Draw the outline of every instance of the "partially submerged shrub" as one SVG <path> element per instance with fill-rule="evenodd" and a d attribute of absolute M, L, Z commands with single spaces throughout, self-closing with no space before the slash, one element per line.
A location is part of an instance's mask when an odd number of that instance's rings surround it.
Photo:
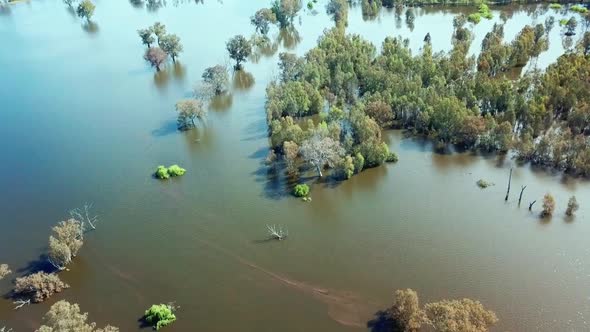
<path fill-rule="evenodd" d="M 12 273 L 12 272 L 7 264 L 0 264 L 0 280 L 1 280 L 8 275 Z"/>
<path fill-rule="evenodd" d="M 476 182 L 479 188 L 484 189 L 493 185 L 493 183 L 485 181 L 486 180 L 481 179 Z"/>
<path fill-rule="evenodd" d="M 393 152 L 389 152 L 389 153 L 386 159 L 386 162 L 391 162 L 395 163 L 399 160 L 398 159 L 397 155 Z"/>
<path fill-rule="evenodd" d="M 471 13 L 473 14 L 469 14 L 467 18 L 469 22 L 471 22 L 475 24 L 477 24 L 481 21 L 481 17 L 479 13 Z"/>
<path fill-rule="evenodd" d="M 89 332 L 119 332 L 118 328 L 108 325 L 104 328 L 95 329 L 96 323 L 87 323 L 88 313 L 81 313 L 78 304 L 71 304 L 65 300 L 61 300 L 52 305 L 49 311 L 44 315 L 43 320 L 44 325 L 39 328 L 36 332 L 53 332 L 66 331 Z"/>
<path fill-rule="evenodd" d="M 33 302 L 42 302 L 55 293 L 58 293 L 70 287 L 60 279 L 58 275 L 53 273 L 49 274 L 44 272 L 37 272 L 37 273 L 16 279 L 14 291 L 16 296 L 28 298 Z"/>
<path fill-rule="evenodd" d="M 575 196 L 573 196 L 569 199 L 566 211 L 566 215 L 569 216 L 573 216 L 578 209 L 579 209 L 579 205 Z"/>
<path fill-rule="evenodd" d="M 157 330 L 161 328 L 170 324 L 176 320 L 176 316 L 173 312 L 175 308 L 171 305 L 167 304 L 161 304 L 157 305 L 153 305 L 147 310 L 146 310 L 144 318 L 147 323 L 151 325 Z"/>
<path fill-rule="evenodd" d="M 558 3 L 551 3 L 549 6 L 549 8 L 554 9 L 561 9 L 562 7 L 562 5 Z"/>
<path fill-rule="evenodd" d="M 182 168 L 176 164 L 169 167 L 168 170 L 169 175 L 173 177 L 178 176 L 182 176 L 186 171 L 186 169 Z"/>
<path fill-rule="evenodd" d="M 580 5 L 575 5 L 571 7 L 570 6 L 570 11 L 571 10 L 578 13 L 583 14 L 584 14 L 588 13 L 589 9 Z"/>
<path fill-rule="evenodd" d="M 170 176 L 166 167 L 162 165 L 160 165 L 159 167 L 158 165 L 156 172 L 155 171 L 155 176 L 159 179 L 168 179 Z"/>
<path fill-rule="evenodd" d="M 157 167 L 157 169 L 155 173 L 156 178 L 161 179 L 169 179 L 170 177 L 183 176 L 186 171 L 187 170 L 183 168 L 176 164 L 173 165 L 167 168 L 166 167 L 161 165 Z"/>
<path fill-rule="evenodd" d="M 308 185 L 306 184 L 299 184 L 294 187 L 294 189 L 293 194 L 297 197 L 306 197 L 309 195 L 310 189 Z"/>
<path fill-rule="evenodd" d="M 445 332 L 463 331 L 482 332 L 488 331 L 491 326 L 495 324 L 498 320 L 497 316 L 493 311 L 485 309 L 481 302 L 468 299 L 460 300 L 447 300 L 431 303 L 425 305 L 425 311 L 429 321 L 436 331 Z"/>
<path fill-rule="evenodd" d="M 555 205 L 556 205 L 554 197 L 550 194 L 548 193 L 544 195 L 543 202 L 543 209 L 541 215 L 542 217 L 551 216 L 553 213 L 555 209 Z"/>

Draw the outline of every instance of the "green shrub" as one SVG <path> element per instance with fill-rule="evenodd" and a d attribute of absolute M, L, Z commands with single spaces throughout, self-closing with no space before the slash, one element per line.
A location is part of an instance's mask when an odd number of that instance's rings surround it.
<path fill-rule="evenodd" d="M 155 171 L 155 176 L 159 179 L 167 179 L 171 176 L 170 175 L 167 168 L 164 166 L 160 165 L 159 167 L 158 165 L 156 172 Z"/>
<path fill-rule="evenodd" d="M 559 21 L 559 25 L 562 26 L 568 25 L 567 24 L 569 20 L 567 19 L 560 19 Z"/>
<path fill-rule="evenodd" d="M 582 14 L 586 14 L 589 10 L 587 8 L 580 5 L 575 5 L 570 8 L 570 10 L 571 10 L 578 13 Z"/>
<path fill-rule="evenodd" d="M 363 169 L 365 161 L 365 160 L 364 156 L 360 153 L 357 153 L 354 158 L 353 161 L 354 165 L 354 169 L 356 173 L 360 173 Z"/>
<path fill-rule="evenodd" d="M 147 323 L 151 325 L 157 330 L 161 328 L 170 324 L 176 320 L 176 317 L 173 312 L 174 308 L 170 305 L 162 304 L 157 305 L 153 305 L 147 310 L 146 310 L 144 318 Z"/>
<path fill-rule="evenodd" d="M 399 160 L 398 159 L 397 155 L 393 152 L 389 152 L 389 153 L 387 157 L 386 162 L 391 162 L 395 163 Z"/>
<path fill-rule="evenodd" d="M 549 6 L 549 8 L 554 9 L 561 9 L 562 7 L 562 5 L 558 3 L 551 3 Z"/>
<path fill-rule="evenodd" d="M 468 16 L 468 21 L 474 23 L 474 24 L 478 24 L 481 20 L 481 17 L 479 13 L 473 13 L 469 15 Z"/>
<path fill-rule="evenodd" d="M 308 185 L 306 184 L 299 184 L 294 187 L 294 189 L 293 194 L 297 197 L 306 197 L 309 195 L 310 189 Z"/>
<path fill-rule="evenodd" d="M 310 0 L 307 4 L 307 8 L 311 10 L 312 8 L 313 10 L 313 2 L 311 1 Z"/>
<path fill-rule="evenodd" d="M 175 164 L 176 165 L 173 165 L 168 168 L 168 172 L 170 175 L 171 176 L 181 176 L 187 171 L 183 168 L 182 168 Z"/>
<path fill-rule="evenodd" d="M 483 17 L 487 19 L 489 19 L 493 18 L 493 16 L 488 6 L 487 5 L 482 3 L 479 7 L 478 13 Z"/>

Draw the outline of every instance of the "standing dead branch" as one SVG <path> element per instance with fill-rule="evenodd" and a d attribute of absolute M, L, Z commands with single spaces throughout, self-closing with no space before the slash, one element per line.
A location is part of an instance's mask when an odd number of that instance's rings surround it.
<path fill-rule="evenodd" d="M 6 327 L 0 327 L 0 332 L 12 332 L 13 330 L 11 328 L 7 329 Z"/>
<path fill-rule="evenodd" d="M 82 223 L 82 232 L 85 232 L 87 229 L 87 224 L 92 230 L 96 230 L 96 224 L 98 221 L 98 216 L 91 213 L 91 210 L 93 206 L 93 203 L 85 203 L 82 208 L 76 208 L 69 211 L 70 216 L 75 219 Z"/>
<path fill-rule="evenodd" d="M 508 184 L 507 191 L 505 198 L 505 201 L 508 201 L 511 184 L 511 180 L 512 174 L 513 169 L 511 167 L 510 171 L 509 180 Z"/>
<path fill-rule="evenodd" d="M 12 302 L 17 306 L 13 309 L 17 310 L 21 308 L 26 305 L 28 305 L 32 302 L 31 301 L 30 299 L 26 300 L 19 300 Z M 0 331 L 1 332 L 1 329 Z"/>
<path fill-rule="evenodd" d="M 287 230 L 283 230 L 281 226 L 278 227 L 278 229 L 275 225 L 269 226 L 271 225 L 266 225 L 269 235 L 271 239 L 281 240 L 285 239 L 288 235 L 288 231 Z"/>
<path fill-rule="evenodd" d="M 526 186 L 521 186 L 521 189 L 519 197 L 518 205 L 520 206 L 524 190 L 525 190 L 527 186 L 525 185 Z"/>
<path fill-rule="evenodd" d="M 535 200 L 529 204 L 529 211 L 531 211 L 533 206 L 536 202 L 536 200 Z"/>

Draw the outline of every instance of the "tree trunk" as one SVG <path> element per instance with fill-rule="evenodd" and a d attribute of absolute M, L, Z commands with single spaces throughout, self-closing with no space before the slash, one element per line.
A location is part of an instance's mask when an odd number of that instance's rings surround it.
<path fill-rule="evenodd" d="M 510 188 L 511 184 L 512 171 L 512 167 L 510 170 L 509 180 L 508 184 L 507 191 L 505 198 L 505 201 L 507 201 L 509 197 Z"/>
<path fill-rule="evenodd" d="M 175 57 L 173 54 L 172 57 L 173 63 L 175 63 Z"/>
<path fill-rule="evenodd" d="M 527 186 L 521 186 L 521 191 L 519 197 L 518 205 L 520 206 L 524 190 L 525 190 Z"/>
<path fill-rule="evenodd" d="M 160 66 L 158 65 L 156 65 L 156 68 L 159 73 L 160 70 Z"/>
<path fill-rule="evenodd" d="M 316 165 L 316 169 L 320 178 L 323 177 L 322 171 L 320 166 L 318 165 Z"/>
<path fill-rule="evenodd" d="M 529 204 L 529 211 L 531 211 L 533 206 L 536 202 L 536 200 L 532 202 Z"/>

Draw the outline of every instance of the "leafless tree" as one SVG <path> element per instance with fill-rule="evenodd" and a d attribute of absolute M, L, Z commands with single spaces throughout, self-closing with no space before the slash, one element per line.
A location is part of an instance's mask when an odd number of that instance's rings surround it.
<path fill-rule="evenodd" d="M 69 211 L 70 217 L 81 222 L 81 230 L 86 233 L 87 228 L 87 224 L 92 230 L 96 230 L 96 224 L 98 221 L 98 216 L 93 214 L 90 210 L 92 209 L 94 203 L 85 203 L 82 208 L 76 208 Z"/>
<path fill-rule="evenodd" d="M 272 225 L 266 225 L 269 235 L 271 239 L 281 240 L 285 239 L 288 235 L 288 231 L 287 230 L 283 230 L 281 226 L 276 227 L 278 226 Z"/>
<path fill-rule="evenodd" d="M 344 154 L 344 150 L 338 142 L 329 137 L 323 137 L 319 134 L 316 134 L 303 142 L 301 148 L 302 158 L 316 168 L 319 177 L 323 177 L 322 170 L 326 164 L 333 168 Z"/>
<path fill-rule="evenodd" d="M 518 205 L 520 206 L 524 190 L 528 187 L 525 185 L 526 186 L 521 186 L 521 189 L 519 197 Z"/>
<path fill-rule="evenodd" d="M 510 172 L 508 184 L 507 191 L 505 198 L 505 201 L 508 201 L 509 195 L 511 184 L 512 173 L 513 169 L 511 167 Z"/>
<path fill-rule="evenodd" d="M 5 327 L 1 327 L 0 330 L 0 332 L 11 332 L 14 331 L 10 328 L 8 329 Z"/>

